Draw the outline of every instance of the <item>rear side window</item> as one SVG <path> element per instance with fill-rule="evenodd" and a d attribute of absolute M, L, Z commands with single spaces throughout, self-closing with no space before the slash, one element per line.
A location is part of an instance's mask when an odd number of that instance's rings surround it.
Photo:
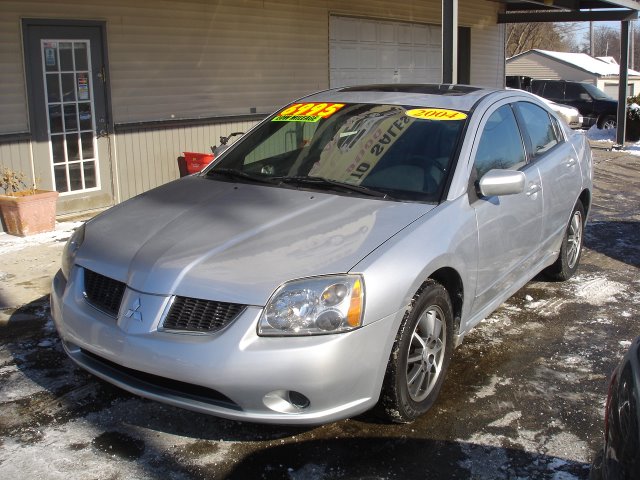
<path fill-rule="evenodd" d="M 564 86 L 565 86 L 564 82 L 555 82 L 551 81 L 546 83 L 544 90 L 544 92 L 541 96 L 551 100 L 557 100 L 561 101 L 564 100 Z"/>
<path fill-rule="evenodd" d="M 517 107 L 523 120 L 525 129 L 528 134 L 531 141 L 532 149 L 532 156 L 535 157 L 542 155 L 559 143 L 561 139 L 558 135 L 558 129 L 554 127 L 552 119 L 546 110 L 534 104 L 527 102 L 518 102 Z"/>
<path fill-rule="evenodd" d="M 504 105 L 491 114 L 483 129 L 474 163 L 478 180 L 491 169 L 518 169 L 525 165 L 526 161 L 522 140 L 520 134 L 513 111 L 509 105 Z"/>

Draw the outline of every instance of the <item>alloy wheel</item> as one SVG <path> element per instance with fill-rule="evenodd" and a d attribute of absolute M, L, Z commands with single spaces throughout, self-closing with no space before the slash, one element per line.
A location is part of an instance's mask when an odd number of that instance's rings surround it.
<path fill-rule="evenodd" d="M 582 240 L 583 229 L 582 226 L 582 215 L 580 211 L 576 210 L 572 216 L 567 237 L 568 248 L 567 249 L 567 263 L 569 268 L 574 268 L 579 256 Z"/>
<path fill-rule="evenodd" d="M 412 334 L 407 357 L 407 387 L 411 399 L 416 402 L 424 400 L 432 390 L 438 379 L 443 369 L 446 335 L 446 324 L 444 314 L 441 308 L 436 305 L 430 305 L 422 314 L 418 320 Z"/>

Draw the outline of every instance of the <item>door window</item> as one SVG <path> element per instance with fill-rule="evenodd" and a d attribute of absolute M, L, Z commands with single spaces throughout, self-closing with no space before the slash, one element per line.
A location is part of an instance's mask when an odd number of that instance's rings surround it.
<path fill-rule="evenodd" d="M 504 105 L 491 114 L 484 127 L 476 155 L 474 165 L 479 180 L 486 172 L 492 169 L 520 169 L 526 162 L 523 144 L 513 111 L 509 105 Z"/>
<path fill-rule="evenodd" d="M 98 162 L 92 81 L 89 40 L 67 40 L 43 39 L 41 42 L 45 95 L 50 153 L 55 188 L 58 192 L 65 193 L 96 189 L 99 188 Z"/>
<path fill-rule="evenodd" d="M 568 101 L 577 101 L 581 100 L 581 94 L 585 92 L 581 85 L 573 83 L 566 83 L 565 98 Z"/>
<path fill-rule="evenodd" d="M 527 102 L 518 102 L 517 106 L 523 120 L 525 128 L 530 137 L 532 148 L 532 156 L 535 157 L 542 155 L 559 143 L 558 129 L 554 127 L 551 117 L 546 110 L 534 104 Z"/>

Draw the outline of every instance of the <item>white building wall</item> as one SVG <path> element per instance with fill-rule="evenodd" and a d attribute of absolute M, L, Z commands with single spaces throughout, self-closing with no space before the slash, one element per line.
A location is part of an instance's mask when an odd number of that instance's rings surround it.
<path fill-rule="evenodd" d="M 471 59 L 470 84 L 489 87 L 504 87 L 505 77 L 504 46 L 504 25 L 492 25 L 481 25 L 471 29 Z"/>

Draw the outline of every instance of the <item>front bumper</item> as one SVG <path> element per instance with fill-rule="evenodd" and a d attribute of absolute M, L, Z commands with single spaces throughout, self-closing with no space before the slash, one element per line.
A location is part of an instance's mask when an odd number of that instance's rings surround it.
<path fill-rule="evenodd" d="M 390 352 L 403 312 L 390 316 L 348 333 L 331 335 L 302 337 L 259 337 L 255 329 L 262 308 L 250 306 L 228 327 L 212 335 L 169 333 L 158 328 L 171 297 L 145 294 L 127 288 L 122 305 L 130 305 L 133 297 L 141 304 L 139 317 L 120 314 L 117 319 L 96 309 L 83 298 L 83 269 L 73 268 L 68 284 L 60 272 L 54 277 L 51 298 L 52 315 L 67 354 L 80 366 L 101 378 L 135 394 L 191 410 L 237 420 L 284 424 L 320 424 L 359 414 L 373 407 L 378 399 Z"/>

